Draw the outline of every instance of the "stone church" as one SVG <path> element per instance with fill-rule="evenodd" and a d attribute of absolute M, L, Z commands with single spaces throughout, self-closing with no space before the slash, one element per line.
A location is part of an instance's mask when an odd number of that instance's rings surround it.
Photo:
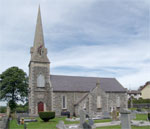
<path fill-rule="evenodd" d="M 56 115 L 59 116 L 61 115 L 61 112 L 69 111 L 72 116 L 74 114 L 79 115 L 80 109 L 85 109 L 88 113 L 93 114 L 99 113 L 105 111 L 109 112 L 114 108 L 119 110 L 119 109 L 127 107 L 127 96 L 126 89 L 114 78 L 87 77 L 76 76 L 50 75 L 50 62 L 47 56 L 47 50 L 45 46 L 43 33 L 41 17 L 40 9 L 39 7 L 38 13 L 36 27 L 33 47 L 30 48 L 31 58 L 29 64 L 29 96 L 28 94 L 29 100 L 29 111 L 30 115 L 38 115 L 38 112 L 43 111 L 55 111 Z"/>

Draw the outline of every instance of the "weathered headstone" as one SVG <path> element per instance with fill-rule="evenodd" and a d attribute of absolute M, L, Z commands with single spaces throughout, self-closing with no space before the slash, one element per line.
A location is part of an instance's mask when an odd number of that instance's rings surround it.
<path fill-rule="evenodd" d="M 84 122 L 83 125 L 83 129 L 92 129 L 92 125 L 91 127 L 88 123 Z"/>
<path fill-rule="evenodd" d="M 112 115 L 112 120 L 115 121 L 117 120 L 117 111 L 114 109 L 113 108 Z"/>
<path fill-rule="evenodd" d="M 24 129 L 27 129 L 26 123 L 24 123 Z"/>
<path fill-rule="evenodd" d="M 131 112 L 130 117 L 131 120 L 136 119 L 136 113 L 135 112 Z"/>
<path fill-rule="evenodd" d="M 86 119 L 86 114 L 85 110 L 80 110 L 80 127 L 83 128 L 83 124 L 85 123 Z"/>
<path fill-rule="evenodd" d="M 80 128 L 81 129 L 92 129 L 96 128 L 94 125 L 94 121 L 93 120 L 90 116 L 90 115 L 87 114 L 85 110 L 80 110 L 80 125 L 78 129 Z M 86 116 L 88 116 L 88 122 L 86 122 Z"/>
<path fill-rule="evenodd" d="M 20 116 L 18 116 L 17 121 L 18 125 L 20 125 Z"/>
<path fill-rule="evenodd" d="M 110 119 L 111 117 L 110 118 L 110 113 L 105 111 L 103 112 L 102 113 L 103 119 Z"/>
<path fill-rule="evenodd" d="M 122 109 L 121 112 L 121 129 L 131 129 L 131 125 L 130 114 L 131 112 L 127 109 Z"/>
<path fill-rule="evenodd" d="M 64 121 L 59 121 L 59 123 L 55 126 L 59 129 L 67 129 L 64 123 Z"/>
<path fill-rule="evenodd" d="M 94 123 L 93 119 L 89 118 L 88 122 L 91 127 L 92 125 L 93 127 Z"/>

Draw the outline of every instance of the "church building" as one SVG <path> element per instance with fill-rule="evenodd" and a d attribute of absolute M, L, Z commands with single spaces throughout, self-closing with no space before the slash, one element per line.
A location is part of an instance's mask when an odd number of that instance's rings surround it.
<path fill-rule="evenodd" d="M 60 116 L 62 112 L 68 111 L 72 115 L 74 114 L 79 115 L 79 111 L 84 108 L 88 113 L 93 114 L 101 113 L 105 111 L 110 112 L 113 108 L 117 109 L 126 108 L 127 106 L 127 93 L 125 88 L 114 78 L 89 77 L 74 76 L 56 75 L 50 75 L 50 62 L 47 56 L 47 50 L 45 46 L 42 25 L 40 9 L 39 7 L 38 13 L 36 27 L 33 47 L 30 48 L 31 58 L 29 64 L 29 96 L 28 94 L 29 100 L 29 114 L 33 116 L 38 114 L 38 112 L 43 111 L 55 111 L 56 115 Z"/>

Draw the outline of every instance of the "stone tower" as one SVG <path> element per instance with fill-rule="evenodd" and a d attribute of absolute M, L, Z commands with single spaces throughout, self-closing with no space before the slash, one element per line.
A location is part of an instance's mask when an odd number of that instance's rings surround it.
<path fill-rule="evenodd" d="M 39 7 L 37 19 L 36 28 L 35 32 L 34 43 L 33 47 L 31 47 L 30 51 L 31 55 L 31 59 L 29 65 L 29 111 L 30 115 L 36 115 L 41 111 L 47 111 L 52 110 L 52 106 L 51 108 L 52 102 L 52 89 L 50 81 L 50 62 L 47 56 L 47 49 L 45 48 L 43 32 L 41 16 L 40 7 Z"/>

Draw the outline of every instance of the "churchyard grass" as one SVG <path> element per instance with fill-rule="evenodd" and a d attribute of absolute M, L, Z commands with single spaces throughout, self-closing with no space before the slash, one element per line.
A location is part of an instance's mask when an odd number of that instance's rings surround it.
<path fill-rule="evenodd" d="M 61 120 L 66 120 L 63 118 L 57 118 L 53 119 L 48 122 L 44 122 L 39 118 L 37 118 L 38 122 L 28 122 L 27 124 L 27 128 L 30 129 L 56 129 L 56 124 Z M 22 125 L 18 125 L 16 120 L 12 120 L 10 123 L 10 129 L 24 129 L 24 126 Z"/>
<path fill-rule="evenodd" d="M 65 124 L 78 124 L 79 122 L 80 121 L 69 122 L 71 121 L 67 121 L 66 122 L 65 117 L 56 117 L 56 118 L 51 120 L 48 122 L 44 122 L 39 118 L 37 118 L 38 122 L 28 122 L 27 125 L 28 129 L 56 129 L 56 123 L 57 125 L 59 121 L 62 120 L 63 120 Z M 18 125 L 16 120 L 12 120 L 10 123 L 10 129 L 24 129 L 24 126 L 22 125 Z M 136 120 L 147 120 L 147 115 L 145 114 L 137 114 L 136 117 L 135 121 Z M 95 129 L 121 129 L 121 126 L 111 126 L 107 127 L 101 127 Z M 103 119 L 105 120 L 95 120 L 94 123 L 110 122 L 112 120 L 108 119 Z M 132 129 L 150 129 L 150 127 L 146 126 L 148 127 L 138 127 L 132 126 Z"/>
<path fill-rule="evenodd" d="M 107 127 L 99 127 L 95 129 L 121 129 L 121 126 L 111 126 Z M 150 129 L 150 127 L 148 126 L 142 127 L 138 127 L 132 126 L 132 129 Z"/>
<path fill-rule="evenodd" d="M 99 123 L 110 122 L 113 120 L 109 119 L 104 119 L 102 120 L 94 120 L 94 123 Z"/>
<path fill-rule="evenodd" d="M 136 114 L 136 119 L 134 120 L 142 120 L 147 121 L 148 119 L 147 120 L 148 115 L 146 114 Z"/>
<path fill-rule="evenodd" d="M 28 129 L 56 129 L 56 123 L 57 125 L 59 121 L 62 120 L 63 120 L 65 124 L 79 124 L 79 121 L 69 122 L 71 121 L 67 121 L 66 122 L 65 117 L 60 117 L 60 118 L 58 117 L 54 119 L 53 119 L 48 122 L 44 122 L 39 118 L 37 118 L 38 122 L 28 122 L 27 125 Z M 23 125 L 18 125 L 16 120 L 12 120 L 10 123 L 10 129 L 22 129 L 24 128 Z M 108 119 L 103 119 L 105 120 L 97 120 L 93 121 L 96 123 L 109 122 L 112 120 Z"/>

